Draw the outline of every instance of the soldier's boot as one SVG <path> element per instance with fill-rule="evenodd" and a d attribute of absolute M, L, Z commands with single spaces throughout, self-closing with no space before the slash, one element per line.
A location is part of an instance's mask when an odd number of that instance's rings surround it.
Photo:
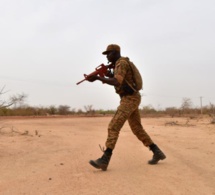
<path fill-rule="evenodd" d="M 90 160 L 89 163 L 94 167 L 98 169 L 102 169 L 102 171 L 106 171 L 110 161 L 112 154 L 112 153 L 105 151 L 104 152 L 104 153 L 101 158 L 99 158 L 96 160 Z"/>
<path fill-rule="evenodd" d="M 150 150 L 152 150 L 153 154 L 153 155 L 152 159 L 148 161 L 148 165 L 149 164 L 153 165 L 158 163 L 159 160 L 163 160 L 167 157 L 165 155 L 159 148 L 156 144 L 152 144 L 152 146 L 150 146 Z"/>

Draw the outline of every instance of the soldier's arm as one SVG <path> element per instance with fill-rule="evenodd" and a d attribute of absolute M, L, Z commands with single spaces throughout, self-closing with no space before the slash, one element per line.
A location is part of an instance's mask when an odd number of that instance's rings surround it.
<path fill-rule="evenodd" d="M 99 78 L 97 79 L 101 81 L 104 83 L 114 86 L 119 86 L 120 84 L 117 79 L 113 77 L 113 78 L 97 77 Z"/>
<path fill-rule="evenodd" d="M 95 75 L 89 77 L 85 80 L 91 81 L 89 82 L 94 82 L 95 80 L 99 80 L 103 82 L 104 83 L 114 86 L 119 86 L 120 84 L 117 79 L 113 77 L 114 78 L 108 78 L 102 77 Z"/>

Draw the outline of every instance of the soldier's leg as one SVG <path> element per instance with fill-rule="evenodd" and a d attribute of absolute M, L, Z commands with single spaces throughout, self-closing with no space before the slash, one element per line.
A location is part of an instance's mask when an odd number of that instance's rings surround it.
<path fill-rule="evenodd" d="M 130 116 L 128 119 L 128 122 L 132 131 L 134 134 L 135 135 L 136 135 L 139 140 L 143 142 L 143 144 L 147 147 L 149 146 L 154 143 L 153 142 L 150 137 L 144 129 L 141 123 L 141 121 L 140 114 L 138 109 L 136 109 Z"/>
<path fill-rule="evenodd" d="M 89 163 L 94 167 L 98 169 L 102 169 L 104 171 L 106 170 L 109 164 L 110 159 L 112 155 L 112 150 L 114 149 L 118 139 L 120 131 L 123 126 L 125 122 L 133 111 L 135 110 L 138 104 L 138 102 L 134 101 L 132 101 L 132 97 L 130 97 L 126 96 L 121 99 L 119 107 L 118 107 L 116 112 L 109 124 L 108 129 L 108 134 L 106 142 L 106 149 L 102 157 L 96 160 L 90 160 L 90 162 Z"/>
<path fill-rule="evenodd" d="M 124 124 L 128 118 L 128 112 L 124 112 L 123 110 L 118 109 L 110 122 L 108 126 L 108 134 L 106 142 L 106 148 L 114 149 L 118 139 L 120 131 Z"/>
<path fill-rule="evenodd" d="M 119 107 L 118 106 L 117 111 L 109 124 L 108 129 L 108 135 L 106 143 L 106 148 L 110 148 L 113 150 L 118 139 L 119 133 L 121 129 L 125 122 L 130 116 L 138 107 L 140 102 L 140 96 L 138 93 L 135 97 L 135 95 L 129 96 L 124 96 L 121 100 Z"/>
<path fill-rule="evenodd" d="M 98 169 L 103 169 L 101 170 L 106 171 L 110 161 L 112 154 L 112 150 L 114 149 L 119 136 L 119 133 L 121 129 L 128 117 L 128 114 L 120 110 L 117 110 L 108 127 L 108 136 L 106 142 L 106 150 L 103 151 L 104 153 L 101 158 L 99 158 L 96 160 L 90 160 L 89 163 L 94 167 Z"/>
<path fill-rule="evenodd" d="M 148 161 L 148 163 L 154 165 L 152 164 L 157 164 L 159 160 L 163 160 L 167 157 L 165 155 L 156 144 L 154 144 L 150 137 L 146 132 L 142 126 L 141 121 L 140 114 L 138 109 L 136 109 L 130 116 L 128 119 L 129 124 L 133 132 L 137 137 L 140 141 L 142 141 L 145 146 L 149 147 L 152 152 L 153 152 L 153 156 L 151 160 Z"/>

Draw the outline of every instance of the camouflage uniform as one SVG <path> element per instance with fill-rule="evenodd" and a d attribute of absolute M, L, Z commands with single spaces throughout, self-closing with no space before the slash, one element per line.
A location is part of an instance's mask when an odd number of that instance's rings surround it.
<path fill-rule="evenodd" d="M 141 97 L 138 91 L 134 92 L 130 88 L 127 83 L 131 84 L 131 86 L 134 82 L 131 68 L 130 67 L 128 60 L 130 59 L 122 57 L 121 58 L 117 60 L 114 71 L 114 76 L 118 81 L 121 85 L 117 87 L 115 87 L 116 92 L 120 95 L 121 99 L 120 103 L 114 116 L 110 122 L 108 128 L 108 135 L 106 143 L 106 147 L 112 149 L 114 149 L 121 129 L 126 121 L 127 119 L 133 133 L 135 134 L 140 141 L 142 141 L 145 146 L 150 146 L 153 142 L 149 136 L 145 131 L 141 124 L 141 120 L 140 115 L 138 108 L 141 101 Z"/>

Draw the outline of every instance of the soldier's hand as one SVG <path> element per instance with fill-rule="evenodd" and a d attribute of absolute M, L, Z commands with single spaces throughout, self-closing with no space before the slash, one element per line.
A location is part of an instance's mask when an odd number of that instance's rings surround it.
<path fill-rule="evenodd" d="M 107 72 L 105 76 L 111 78 L 114 76 L 112 72 L 110 70 L 108 71 Z"/>
<path fill-rule="evenodd" d="M 89 76 L 85 79 L 88 80 L 89 82 L 93 82 L 98 79 L 98 76 L 96 75 L 91 75 L 93 76 Z"/>

